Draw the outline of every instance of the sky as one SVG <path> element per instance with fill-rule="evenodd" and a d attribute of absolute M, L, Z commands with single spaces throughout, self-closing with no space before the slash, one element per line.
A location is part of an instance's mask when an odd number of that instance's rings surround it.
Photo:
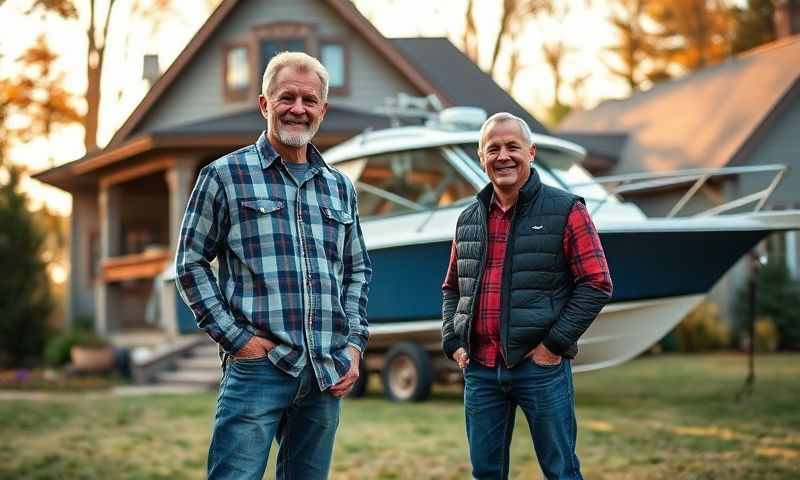
<path fill-rule="evenodd" d="M 627 90 L 623 83 L 612 78 L 601 60 L 604 48 L 614 43 L 614 30 L 605 20 L 608 16 L 603 2 L 584 0 L 562 0 L 570 5 L 570 13 L 561 21 L 539 21 L 526 31 L 523 63 L 527 67 L 521 72 L 511 94 L 537 116 L 543 116 L 544 110 L 552 101 L 553 80 L 541 57 L 541 42 L 563 40 L 572 47 L 564 68 L 567 78 L 590 74 L 581 103 L 590 108 L 602 99 L 626 96 Z M 145 54 L 158 54 L 162 71 L 166 69 L 207 18 L 216 0 L 174 0 L 174 6 L 157 30 L 148 27 L 145 22 L 130 22 L 124 9 L 115 10 L 111 28 L 115 33 L 108 41 L 98 143 L 104 146 L 147 92 L 147 83 L 141 79 L 142 59 Z M 12 62 L 45 31 L 52 48 L 61 56 L 56 67 L 66 72 L 66 87 L 79 94 L 85 89 L 84 53 L 86 46 L 81 23 L 21 14 L 31 0 L 7 0 L 0 9 L 0 66 L 4 73 L 13 71 Z M 386 37 L 446 36 L 458 46 L 463 30 L 465 0 L 354 0 L 356 5 Z M 11 152 L 12 159 L 24 163 L 34 172 L 48 168 L 51 161 L 56 165 L 80 158 L 84 153 L 81 128 L 76 126 L 57 131 L 49 143 L 42 140 L 19 146 Z M 480 46 L 483 63 L 487 61 L 500 16 L 497 0 L 477 0 L 476 24 L 483 41 Z M 29 179 L 24 186 L 32 198 L 34 209 L 43 204 L 59 213 L 67 215 L 71 208 L 71 197 L 64 192 Z M 131 27 L 128 41 L 120 33 L 125 29 L 113 27 L 122 23 Z M 575 99 L 566 90 L 563 97 L 568 103 Z M 118 0 L 119 7 L 129 0 Z"/>

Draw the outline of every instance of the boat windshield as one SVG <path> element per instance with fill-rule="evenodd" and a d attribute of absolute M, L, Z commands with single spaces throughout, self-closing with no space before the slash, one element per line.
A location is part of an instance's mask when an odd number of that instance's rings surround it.
<path fill-rule="evenodd" d="M 447 161 L 440 148 L 425 149 L 391 152 L 339 162 L 334 166 L 350 178 L 358 192 L 360 216 L 365 217 L 382 216 L 428 210 L 448 206 L 471 198 L 476 192 L 472 185 Z"/>
<path fill-rule="evenodd" d="M 601 185 L 595 182 L 590 174 L 582 167 L 576 163 L 577 158 L 575 154 L 568 151 L 541 146 L 537 149 L 534 163 L 543 183 L 572 192 L 587 199 L 598 200 L 603 200 L 607 203 L 618 203 L 617 198 L 612 195 L 608 195 L 607 190 Z M 460 145 L 473 161 L 480 165 L 477 149 L 477 143 L 469 143 Z"/>

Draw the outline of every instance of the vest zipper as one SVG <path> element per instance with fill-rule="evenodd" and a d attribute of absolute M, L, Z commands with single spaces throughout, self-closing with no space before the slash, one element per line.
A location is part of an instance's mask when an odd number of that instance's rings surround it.
<path fill-rule="evenodd" d="M 521 203 L 518 197 L 512 216 L 503 264 L 503 275 L 501 283 L 501 306 L 500 304 L 501 320 L 501 354 L 503 361 L 507 368 L 511 368 L 508 362 L 508 355 L 507 346 L 510 329 L 509 323 L 510 317 L 507 307 L 507 301 L 511 286 L 510 275 L 510 260 L 515 240 L 515 231 L 518 211 L 521 207 Z M 509 281 L 505 280 L 509 277 Z"/>

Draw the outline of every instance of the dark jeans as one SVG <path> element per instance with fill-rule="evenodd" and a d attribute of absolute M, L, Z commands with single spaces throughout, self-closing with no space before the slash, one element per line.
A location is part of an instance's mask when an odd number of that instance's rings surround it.
<path fill-rule="evenodd" d="M 265 471 L 272 442 L 277 437 L 279 448 L 276 479 L 326 479 L 329 471 L 335 435 L 339 421 L 340 401 L 327 391 L 320 392 L 311 365 L 307 366 L 297 379 L 280 370 L 265 358 L 246 360 L 228 359 L 220 387 L 215 423 L 208 458 L 208 479 L 261 479 Z"/>
<path fill-rule="evenodd" d="M 501 365 L 488 369 L 474 361 L 465 368 L 465 395 L 466 427 L 474 478 L 479 480 L 490 479 L 507 479 L 509 474 L 509 452 L 517 406 L 521 407 L 527 419 L 536 453 L 541 468 L 547 480 L 564 479 L 582 479 L 578 459 L 575 453 L 576 437 L 576 423 L 574 411 L 574 395 L 570 362 L 565 359 L 557 366 L 540 366 L 525 358 L 519 365 L 511 369 Z"/>

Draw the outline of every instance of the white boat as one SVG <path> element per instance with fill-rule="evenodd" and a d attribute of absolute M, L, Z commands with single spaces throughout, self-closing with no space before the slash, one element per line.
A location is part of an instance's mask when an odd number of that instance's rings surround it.
<path fill-rule="evenodd" d="M 578 145 L 551 136 L 533 135 L 537 150 L 534 165 L 544 183 L 570 191 L 585 199 L 601 237 L 614 281 L 614 296 L 579 342 L 579 353 L 573 364 L 576 372 L 617 365 L 642 353 L 675 327 L 688 314 L 726 271 L 770 232 L 800 228 L 800 211 L 760 212 L 760 208 L 777 185 L 785 166 L 749 167 L 623 176 L 594 179 L 579 165 L 586 151 Z M 469 108 L 446 109 L 425 126 L 403 126 L 362 134 L 325 152 L 325 160 L 350 177 L 358 191 L 361 224 L 374 269 L 368 308 L 372 351 L 385 354 L 384 366 L 373 365 L 372 370 L 384 370 L 384 381 L 396 381 L 402 399 L 405 391 L 413 398 L 422 374 L 413 357 L 435 352 L 440 341 L 441 313 L 441 289 L 458 215 L 474 198 L 475 193 L 489 182 L 477 159 L 478 130 L 485 114 Z M 742 174 L 765 170 L 775 172 L 775 179 L 766 189 L 690 217 L 678 215 L 709 177 Z M 636 205 L 619 200 L 616 193 L 657 188 L 684 183 L 691 187 L 666 218 L 648 218 Z M 390 362 L 399 357 L 406 367 L 387 372 Z M 752 202 L 753 209 L 745 213 L 724 214 Z M 404 351 L 396 355 L 391 350 L 401 342 Z"/>

